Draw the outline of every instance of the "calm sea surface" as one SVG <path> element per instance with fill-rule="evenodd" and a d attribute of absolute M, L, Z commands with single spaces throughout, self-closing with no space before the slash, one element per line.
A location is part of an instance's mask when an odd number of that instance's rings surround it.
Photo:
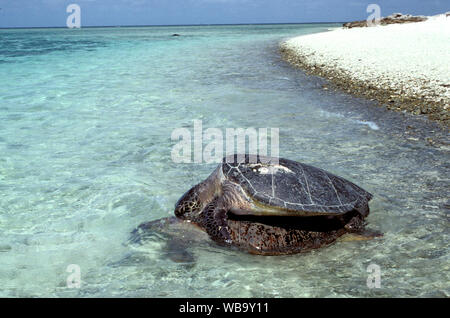
<path fill-rule="evenodd" d="M 255 297 L 450 296 L 449 209 L 449 148 L 430 146 L 425 139 L 433 134 L 445 139 L 445 133 L 423 119 L 386 111 L 367 101 L 322 88 L 324 80 L 306 75 L 281 61 L 276 48 L 283 39 L 298 35 L 324 31 L 338 25 L 278 25 L 65 29 L 0 30 L 0 296 L 97 297 L 111 296 L 128 297 Z M 174 262 L 164 255 L 162 238 L 140 246 L 127 243 L 131 231 L 140 223 L 171 215 L 176 201 L 187 189 L 210 174 L 215 164 L 178 164 L 171 161 L 172 130 L 185 127 L 193 131 L 193 120 L 201 120 L 204 128 L 280 128 L 280 156 L 318 166 L 349 179 L 373 193 L 369 227 L 386 233 L 382 239 L 364 242 L 339 242 L 329 247 L 306 254 L 275 257 L 254 256 L 206 244 L 190 248 L 193 258 L 190 264 Z M 75 263 L 81 270 L 81 289 L 67 289 L 67 266 Z M 372 264 L 380 266 L 381 288 L 369 289 L 367 267 Z"/>

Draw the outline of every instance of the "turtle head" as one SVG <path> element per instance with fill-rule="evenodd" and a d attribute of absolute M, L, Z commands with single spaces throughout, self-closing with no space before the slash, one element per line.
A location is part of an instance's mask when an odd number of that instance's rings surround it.
<path fill-rule="evenodd" d="M 203 209 L 203 205 L 200 198 L 201 185 L 196 185 L 184 194 L 177 202 L 175 206 L 175 213 L 176 217 L 183 219 L 190 220 L 194 219 Z"/>
<path fill-rule="evenodd" d="M 179 218 L 194 221 L 199 220 L 199 215 L 208 204 L 220 193 L 222 180 L 221 175 L 222 172 L 220 164 L 219 167 L 205 180 L 194 186 L 181 197 L 177 202 L 175 206 L 175 215 Z"/>

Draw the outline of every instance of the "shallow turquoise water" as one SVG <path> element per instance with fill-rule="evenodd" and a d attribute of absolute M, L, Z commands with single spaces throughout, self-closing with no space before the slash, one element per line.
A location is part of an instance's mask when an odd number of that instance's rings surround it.
<path fill-rule="evenodd" d="M 323 31 L 336 25 L 264 25 L 254 26 L 153 27 L 141 28 L 0 30 L 0 296 L 153 297 L 247 297 L 450 296 L 449 249 L 449 148 L 429 146 L 425 138 L 435 134 L 444 141 L 448 136 L 436 126 L 420 118 L 385 111 L 369 102 L 339 92 L 322 90 L 323 80 L 309 77 L 281 62 L 276 48 L 282 39 L 300 34 Z M 386 233 L 383 239 L 365 242 L 340 242 L 324 249 L 301 255 L 274 257 L 254 256 L 209 245 L 191 247 L 196 262 L 188 265 L 175 263 L 165 257 L 158 239 L 140 247 L 127 243 L 130 233 L 140 223 L 171 215 L 174 204 L 181 194 L 212 171 L 214 164 L 176 164 L 171 159 L 171 131 L 182 126 L 193 130 L 193 119 L 203 120 L 203 128 L 275 127 L 280 129 L 280 156 L 315 165 L 351 180 L 374 193 L 368 226 Z M 66 284 L 68 264 L 81 266 L 81 289 L 69 289 Z M 377 264 L 381 271 L 381 289 L 369 289 L 366 284 L 369 264 Z"/>

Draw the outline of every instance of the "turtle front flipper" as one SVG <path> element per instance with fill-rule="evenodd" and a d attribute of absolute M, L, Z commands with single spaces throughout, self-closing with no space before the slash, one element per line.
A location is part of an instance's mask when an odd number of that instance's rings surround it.
<path fill-rule="evenodd" d="M 172 261 L 176 263 L 183 264 L 195 264 L 195 258 L 194 254 L 190 251 L 188 243 L 180 238 L 174 237 L 170 237 L 166 242 L 163 249 L 164 253 L 164 256 L 168 258 Z"/>
<path fill-rule="evenodd" d="M 195 264 L 195 257 L 191 249 L 197 243 L 203 242 L 205 239 L 205 233 L 189 222 L 174 217 L 170 217 L 141 224 L 132 232 L 129 241 L 130 244 L 134 244 L 145 245 L 157 242 L 161 247 L 162 257 L 167 258 L 176 263 L 187 264 Z"/>
<path fill-rule="evenodd" d="M 214 200 L 206 206 L 200 214 L 200 223 L 207 233 L 211 239 L 220 244 L 231 244 L 232 242 L 227 220 L 227 216 L 228 208 L 223 199 L 219 198 Z"/>

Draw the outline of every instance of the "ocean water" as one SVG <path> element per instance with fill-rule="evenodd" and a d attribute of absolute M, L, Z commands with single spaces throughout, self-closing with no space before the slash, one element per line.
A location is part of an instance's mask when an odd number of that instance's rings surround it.
<path fill-rule="evenodd" d="M 307 75 L 280 60 L 278 45 L 283 39 L 297 35 L 324 31 L 337 25 L 316 24 L 312 25 L 273 25 L 168 27 L 0 30 L 0 297 L 386 297 L 426 296 L 446 297 L 450 296 L 449 209 L 449 150 L 447 133 L 423 118 L 387 111 L 371 102 L 332 90 L 322 90 L 325 80 Z M 272 257 L 256 256 L 207 244 L 191 247 L 189 264 L 175 262 L 164 256 L 162 237 L 141 245 L 129 244 L 130 232 L 141 223 L 172 215 L 175 201 L 189 188 L 209 175 L 216 164 L 173 163 L 171 133 L 177 128 L 193 129 L 193 120 L 201 120 L 204 128 L 280 128 L 280 156 L 320 167 L 351 180 L 374 194 L 367 226 L 384 233 L 384 238 L 362 242 L 342 242 L 305 254 Z M 68 267 L 71 263 L 80 267 L 81 288 L 67 288 Z M 381 288 L 368 288 L 368 267 L 371 263 L 380 266 Z M 426 139 L 434 135 L 440 142 L 431 146 Z"/>

